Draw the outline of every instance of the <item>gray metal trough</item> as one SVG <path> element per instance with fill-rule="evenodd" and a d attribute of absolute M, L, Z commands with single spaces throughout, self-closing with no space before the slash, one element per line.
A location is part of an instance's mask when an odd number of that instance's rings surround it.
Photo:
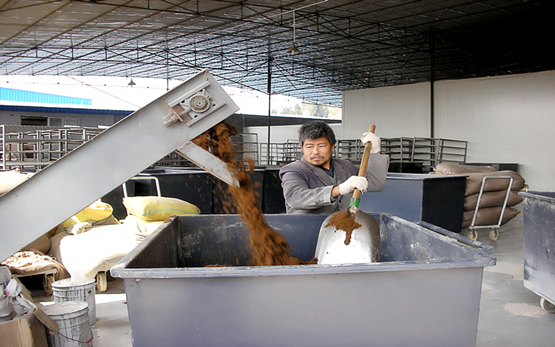
<path fill-rule="evenodd" d="M 495 265 L 495 259 L 487 253 L 493 248 L 437 227 L 432 230 L 387 214 L 372 214 L 381 227 L 381 263 L 362 264 L 249 267 L 249 232 L 238 215 L 205 215 L 172 217 L 111 270 L 112 276 L 124 278 L 133 346 L 360 346 L 475 346 L 479 312 L 483 267 Z M 304 260 L 313 258 L 320 226 L 327 215 L 264 215 L 268 223 L 286 237 L 292 248 L 292 255 Z M 222 267 L 203 267 L 216 264 Z"/>
<path fill-rule="evenodd" d="M 540 306 L 549 313 L 555 313 L 555 258 L 553 254 L 555 250 L 555 192 L 519 192 L 524 197 L 523 212 L 524 272 L 524 279 L 523 283 L 526 288 L 540 296 Z"/>

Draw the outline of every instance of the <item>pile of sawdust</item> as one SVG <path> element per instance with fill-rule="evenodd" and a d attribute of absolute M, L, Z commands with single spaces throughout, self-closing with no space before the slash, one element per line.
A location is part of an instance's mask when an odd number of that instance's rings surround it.
<path fill-rule="evenodd" d="M 347 211 L 342 211 L 333 215 L 329 220 L 326 226 L 334 226 L 336 230 L 342 230 L 346 232 L 346 238 L 344 242 L 345 245 L 349 245 L 350 243 L 353 230 L 357 229 L 362 225 L 356 222 L 354 216 Z"/>
<path fill-rule="evenodd" d="M 235 201 L 225 201 L 223 206 L 235 207 L 250 232 L 250 243 L 253 249 L 251 266 L 289 265 L 316 264 L 315 259 L 305 262 L 289 255 L 290 249 L 286 239 L 279 233 L 271 228 L 265 221 L 249 175 L 254 171 L 254 162 L 249 157 L 245 162 L 234 159 L 232 151 L 233 147 L 230 137 L 238 134 L 235 128 L 225 123 L 220 123 L 192 141 L 219 158 L 226 163 L 230 172 L 236 176 L 240 184 L 239 188 L 229 185 L 228 190 Z"/>

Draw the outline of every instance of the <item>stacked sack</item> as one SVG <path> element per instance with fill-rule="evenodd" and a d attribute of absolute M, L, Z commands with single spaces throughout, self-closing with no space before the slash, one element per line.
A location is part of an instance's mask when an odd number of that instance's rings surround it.
<path fill-rule="evenodd" d="M 513 180 L 504 212 L 503 205 L 506 197 L 509 179 L 486 179 L 483 191 L 478 208 L 476 219 L 474 226 L 482 226 L 497 225 L 501 214 L 503 211 L 502 225 L 506 223 L 517 215 L 519 211 L 513 207 L 523 201 L 523 197 L 517 193 L 525 187 L 525 181 L 521 175 L 511 170 L 497 171 L 491 166 L 475 166 L 440 163 L 435 169 L 436 174 L 467 175 L 465 194 L 462 228 L 467 228 L 471 226 L 474 216 L 483 178 L 487 176 L 511 176 Z"/>
<path fill-rule="evenodd" d="M 0 196 L 1 196 L 25 181 L 30 177 L 26 174 L 22 173 L 16 169 L 17 170 L 5 171 L 0 171 Z"/>

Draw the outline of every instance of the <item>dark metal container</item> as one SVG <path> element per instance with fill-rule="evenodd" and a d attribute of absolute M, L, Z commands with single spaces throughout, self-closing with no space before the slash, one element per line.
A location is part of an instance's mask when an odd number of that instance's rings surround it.
<path fill-rule="evenodd" d="M 379 192 L 374 192 L 363 194 L 360 201 L 359 208 L 366 212 L 380 212 L 392 214 L 413 222 L 425 221 L 453 232 L 461 233 L 466 182 L 466 175 L 442 175 L 399 173 L 388 173 L 383 189 Z"/>
<path fill-rule="evenodd" d="M 544 309 L 555 314 L 555 192 L 519 192 L 524 198 L 523 202 L 524 268 L 524 286 L 541 297 L 540 304 Z"/>
<path fill-rule="evenodd" d="M 483 267 L 495 265 L 495 259 L 486 253 L 492 248 L 437 227 L 433 231 L 388 214 L 373 214 L 381 229 L 382 263 L 363 264 L 278 266 L 248 267 L 250 256 L 249 232 L 238 215 L 213 215 L 179 216 L 167 221 L 110 271 L 112 275 L 124 279 L 133 346 L 315 346 L 319 347 L 332 346 L 475 346 L 481 290 Z M 291 247 L 291 254 L 303 260 L 309 260 L 313 257 L 321 224 L 328 215 L 280 215 L 264 215 L 269 225 L 286 237 Z"/>

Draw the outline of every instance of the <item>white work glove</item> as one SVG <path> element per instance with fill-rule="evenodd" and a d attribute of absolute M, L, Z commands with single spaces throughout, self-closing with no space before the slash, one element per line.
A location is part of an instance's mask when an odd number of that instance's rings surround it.
<path fill-rule="evenodd" d="M 338 186 L 340 194 L 343 195 L 347 195 L 352 193 L 356 189 L 354 188 L 359 189 L 362 193 L 366 193 L 368 186 L 368 182 L 366 178 L 365 177 L 357 176 L 351 176 L 344 182 Z"/>
<path fill-rule="evenodd" d="M 380 144 L 381 146 L 381 139 L 373 133 L 371 132 L 366 132 L 362 134 L 361 140 L 364 146 L 367 142 L 371 142 L 372 144 L 371 150 L 370 153 L 377 153 L 381 151 Z"/>

